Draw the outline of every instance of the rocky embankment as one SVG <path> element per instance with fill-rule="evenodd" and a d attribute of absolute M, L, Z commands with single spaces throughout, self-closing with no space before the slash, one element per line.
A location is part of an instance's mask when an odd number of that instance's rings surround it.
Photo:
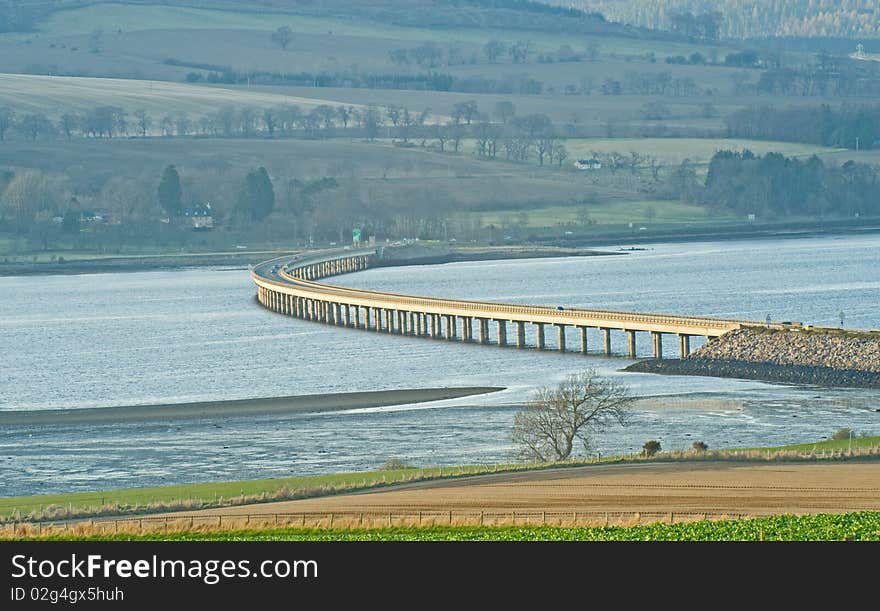
<path fill-rule="evenodd" d="M 773 330 L 757 328 L 745 328 L 727 334 L 708 343 L 684 359 L 645 360 L 628 367 L 627 371 L 740 378 L 791 383 L 830 386 L 880 388 L 880 333 L 836 332 L 832 330 Z"/>

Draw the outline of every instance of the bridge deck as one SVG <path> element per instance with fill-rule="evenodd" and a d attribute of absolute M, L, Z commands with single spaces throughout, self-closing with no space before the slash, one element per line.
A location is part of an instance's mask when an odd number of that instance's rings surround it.
<path fill-rule="evenodd" d="M 260 265 L 252 271 L 252 278 L 257 285 L 284 295 L 292 295 L 299 298 L 343 305 L 455 317 L 580 327 L 587 327 L 696 336 L 716 337 L 745 325 L 767 325 L 753 321 L 681 315 L 572 308 L 561 309 L 557 306 L 530 305 L 417 296 L 335 286 L 302 277 L 305 269 L 314 270 L 318 278 L 328 275 L 321 265 L 374 256 L 375 250 L 350 250 L 324 253 L 300 257 L 293 260 L 289 257 L 273 260 Z M 272 263 L 277 269 L 274 274 L 269 272 Z"/>

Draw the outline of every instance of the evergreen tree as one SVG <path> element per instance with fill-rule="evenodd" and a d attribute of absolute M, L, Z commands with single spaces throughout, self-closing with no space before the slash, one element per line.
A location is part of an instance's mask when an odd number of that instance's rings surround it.
<path fill-rule="evenodd" d="M 254 221 L 260 221 L 269 216 L 274 208 L 275 200 L 273 185 L 266 169 L 262 166 L 250 172 L 246 175 L 238 206 Z"/>
<path fill-rule="evenodd" d="M 164 170 L 157 192 L 159 205 L 170 215 L 173 216 L 180 213 L 182 206 L 182 192 L 179 175 L 174 165 L 169 165 Z"/>

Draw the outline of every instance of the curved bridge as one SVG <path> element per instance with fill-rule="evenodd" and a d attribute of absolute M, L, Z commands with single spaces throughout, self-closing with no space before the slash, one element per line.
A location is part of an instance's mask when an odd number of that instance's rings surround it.
<path fill-rule="evenodd" d="M 341 287 L 317 282 L 326 277 L 366 269 L 378 255 L 376 249 L 337 250 L 277 258 L 258 265 L 250 273 L 257 287 L 258 302 L 270 310 L 299 318 L 352 328 L 427 338 L 490 343 L 489 324 L 494 323 L 498 328 L 492 343 L 502 346 L 533 347 L 546 350 L 545 325 L 557 327 L 556 351 L 566 351 L 566 327 L 580 329 L 580 352 L 587 353 L 587 329 L 600 329 L 604 354 L 612 353 L 611 331 L 616 329 L 627 334 L 628 357 L 636 358 L 636 333 L 644 332 L 652 333 L 654 358 L 662 358 L 663 335 L 676 335 L 681 355 L 686 356 L 690 350 L 690 338 L 700 336 L 710 339 L 744 326 L 767 326 L 759 322 L 701 317 L 523 305 L 414 296 Z M 535 326 L 535 342 L 533 346 L 526 345 L 526 324 Z M 512 325 L 515 340 L 508 344 L 508 325 Z"/>

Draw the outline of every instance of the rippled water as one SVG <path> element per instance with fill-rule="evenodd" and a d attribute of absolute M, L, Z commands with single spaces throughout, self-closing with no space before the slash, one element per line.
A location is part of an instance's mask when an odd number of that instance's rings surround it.
<path fill-rule="evenodd" d="M 494 348 L 389 336 L 323 326 L 274 315 L 256 306 L 246 270 L 210 270 L 0 279 L 0 411 L 145 404 L 446 385 L 503 385 L 509 389 L 493 395 L 422 405 L 321 415 L 77 426 L 9 427 L 0 430 L 0 495 L 367 469 L 396 456 L 420 465 L 509 460 L 508 433 L 515 405 L 529 398 L 531 390 L 591 365 L 626 382 L 641 399 L 628 427 L 597 436 L 596 447 L 604 453 L 636 451 L 647 438 L 658 438 L 665 448 L 686 447 L 699 438 L 713 447 L 749 446 L 815 440 L 843 426 L 880 433 L 879 392 L 867 390 L 836 390 L 777 385 L 748 381 L 621 373 L 628 359 Z M 847 326 L 880 327 L 880 236 L 661 245 L 619 256 L 505 261 L 378 269 L 335 278 L 335 283 L 401 292 L 544 304 L 721 316 L 837 324 L 842 310 Z M 648 336 L 639 343 L 640 354 L 650 354 Z M 600 346 L 597 333 L 589 338 L 593 348 Z M 676 353 L 670 337 L 664 353 Z M 621 333 L 615 350 L 625 351 Z M 572 332 L 568 346 L 580 345 Z"/>

